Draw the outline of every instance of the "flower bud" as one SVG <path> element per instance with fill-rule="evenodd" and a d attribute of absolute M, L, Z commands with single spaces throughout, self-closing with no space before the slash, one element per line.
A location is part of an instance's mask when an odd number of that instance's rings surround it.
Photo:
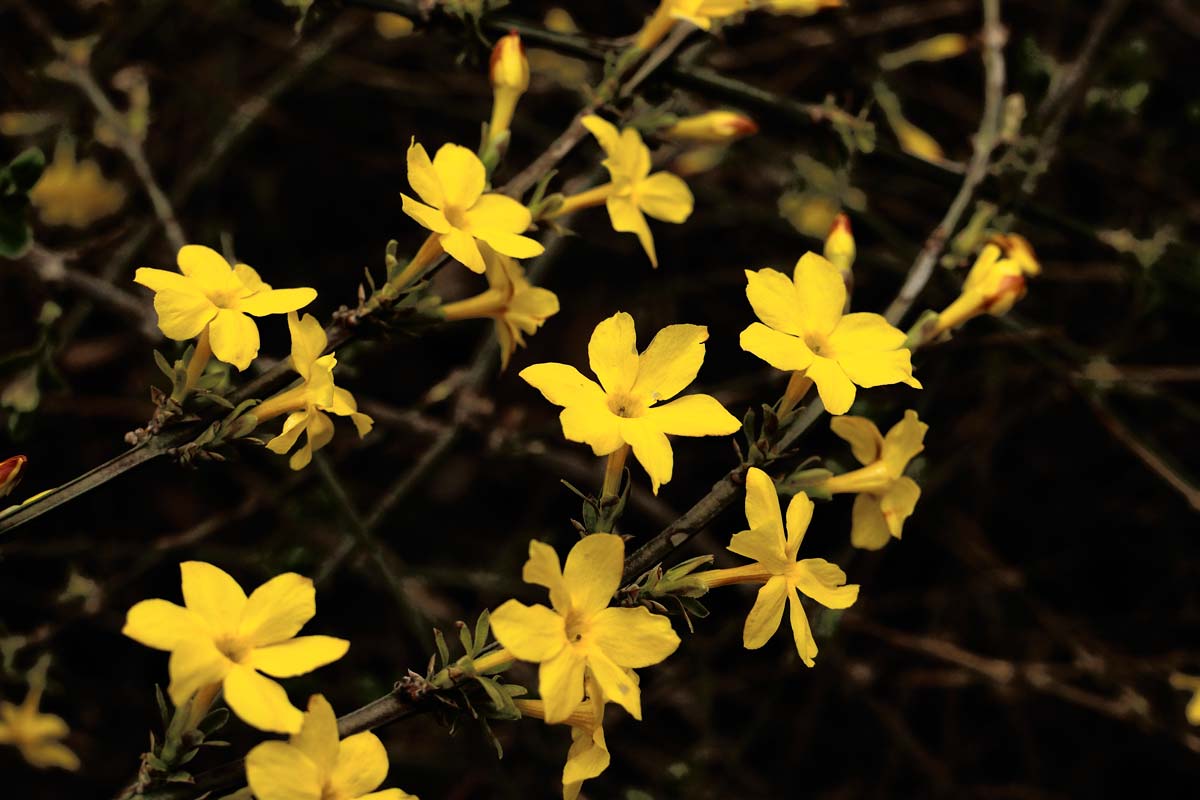
<path fill-rule="evenodd" d="M 1032 252 L 1028 247 L 1028 243 L 1016 245 L 1018 256 L 1008 256 L 995 241 L 985 245 L 967 277 L 960 297 L 938 315 L 937 323 L 929 335 L 933 336 L 958 327 L 970 319 L 983 314 L 1002 316 L 1026 293 L 1026 267 L 1019 259 L 1032 257 Z"/>
<path fill-rule="evenodd" d="M 752 119 L 741 113 L 729 111 L 711 111 L 681 119 L 661 132 L 662 136 L 669 139 L 715 144 L 726 143 L 757 133 L 759 127 Z"/>
<path fill-rule="evenodd" d="M 835 217 L 824 246 L 824 257 L 838 268 L 844 279 L 851 277 L 851 270 L 856 254 L 856 247 L 849 218 L 845 213 L 840 213 Z"/>
<path fill-rule="evenodd" d="M 494 103 L 488 134 L 489 151 L 501 152 L 492 148 L 501 147 L 506 139 L 517 103 L 528 87 L 530 76 L 529 66 L 519 35 L 514 31 L 499 39 L 492 52 L 490 63 L 490 78 L 493 88 Z"/>
<path fill-rule="evenodd" d="M 0 497 L 6 497 L 15 489 L 22 479 L 24 467 L 28 459 L 23 455 L 17 455 L 0 462 Z"/>

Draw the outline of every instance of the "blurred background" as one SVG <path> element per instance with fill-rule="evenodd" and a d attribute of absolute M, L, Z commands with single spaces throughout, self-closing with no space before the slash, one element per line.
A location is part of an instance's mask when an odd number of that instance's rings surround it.
<path fill-rule="evenodd" d="M 584 787 L 589 798 L 1109 797 L 1145 792 L 1147 776 L 1185 787 L 1200 778 L 1200 739 L 1169 676 L 1200 673 L 1198 256 L 1200 99 L 1194 87 L 1200 8 L 1190 2 L 1004 1 L 1007 130 L 992 171 L 963 220 L 1004 222 L 1033 242 L 1045 271 L 1007 318 L 983 318 L 914 358 L 924 391 L 895 386 L 861 393 L 856 409 L 886 429 L 913 407 L 931 427 L 914 473 L 924 492 L 902 539 L 873 554 L 849 548 L 850 498 L 820 504 L 804 549 L 843 565 L 862 595 L 846 615 L 814 618 L 821 651 L 814 670 L 802 666 L 787 635 L 752 653 L 740 647 L 750 588 L 720 589 L 676 656 L 643 674 L 645 722 L 609 712 L 610 770 Z M 603 463 L 561 436 L 556 411 L 515 374 L 531 362 L 583 364 L 592 327 L 619 309 L 636 316 L 641 346 L 664 324 L 708 325 L 708 355 L 695 388 L 715 394 L 736 415 L 780 396 L 785 378 L 738 348 L 738 333 L 752 321 L 743 269 L 790 266 L 821 243 L 835 212 L 849 213 L 857 239 L 854 308 L 882 311 L 958 189 L 982 110 L 981 9 L 975 0 L 855 1 L 805 18 L 762 14 L 686 44 L 671 67 L 646 81 L 639 103 L 680 113 L 735 107 L 756 118 L 761 132 L 724 149 L 693 151 L 649 139 L 661 164 L 686 174 L 697 208 L 684 226 L 651 222 L 661 266 L 653 271 L 633 236 L 613 233 L 602 208 L 581 213 L 536 267 L 563 306 L 501 374 L 488 322 L 467 322 L 355 344 L 339 352 L 339 378 L 377 422 L 361 443 L 347 423 L 307 471 L 249 444 L 191 468 L 156 461 L 0 537 L 0 698 L 19 701 L 28 671 L 44 653 L 53 656 L 43 708 L 67 719 L 81 771 L 37 772 L 0 747 L 4 785 L 21 797 L 110 797 L 131 779 L 157 716 L 153 683 L 166 683 L 166 657 L 119 635 L 126 609 L 145 597 L 179 600 L 178 562 L 198 558 L 221 566 L 248 588 L 289 569 L 318 579 L 318 614 L 305 630 L 351 639 L 347 658 L 286 684 L 294 703 L 320 690 L 341 714 L 387 692 L 408 670 L 425 671 L 435 625 L 447 631 L 511 597 L 544 599 L 518 579 L 531 537 L 569 548 L 580 503 L 559 480 L 596 492 Z M 297 10 L 279 2 L 176 0 L 0 2 L 0 163 L 36 144 L 70 181 L 35 191 L 31 251 L 0 266 L 0 457 L 28 455 L 25 479 L 11 501 L 60 484 L 123 451 L 123 435 L 150 417 L 155 347 L 173 360 L 182 349 L 158 334 L 148 294 L 130 280 L 136 266 L 174 267 L 174 250 L 144 190 L 145 169 L 168 197 L 187 240 L 234 253 L 276 286 L 315 286 L 319 319 L 355 302 L 364 268 L 380 277 L 387 240 L 411 254 L 425 235 L 401 210 L 407 143 L 476 145 L 492 99 L 485 63 L 495 32 L 439 19 L 426 29 L 374 14 L 385 2 L 316 3 L 297 33 Z M 503 761 L 469 717 L 451 728 L 424 716 L 379 730 L 392 758 L 389 783 L 429 799 L 556 797 L 569 732 L 534 721 L 493 723 Z M 603 65 L 529 45 L 534 82 L 519 107 L 501 183 L 538 155 L 581 108 Z M 621 532 L 643 541 L 686 510 L 738 461 L 728 440 L 675 439 L 675 479 L 652 498 L 641 468 Z M 514 0 L 500 13 L 594 50 L 637 31 L 653 2 L 549 3 Z M 130 161 L 50 42 L 60 36 L 140 139 L 145 162 Z M 969 256 L 954 240 L 906 322 L 955 298 Z M 739 502 L 673 558 L 721 552 L 744 521 Z M 821 419 L 800 442 L 800 452 L 849 468 L 850 453 Z M 233 749 L 204 751 L 191 766 L 201 773 L 262 738 L 235 719 L 225 731 Z M 551 188 L 596 169 L 601 153 L 590 138 L 565 159 Z M 455 266 L 437 273 L 435 291 L 452 299 L 482 290 L 479 278 Z M 763 93 L 694 91 L 694 74 L 710 69 Z M 285 324 L 263 321 L 263 364 L 288 355 Z"/>

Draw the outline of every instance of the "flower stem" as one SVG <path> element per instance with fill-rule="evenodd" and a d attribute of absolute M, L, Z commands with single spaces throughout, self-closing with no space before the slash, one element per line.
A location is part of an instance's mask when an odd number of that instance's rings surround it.
<path fill-rule="evenodd" d="M 542 215 L 544 219 L 549 219 L 563 216 L 585 208 L 589 208 L 603 204 L 611 194 L 614 188 L 613 184 L 609 182 L 576 194 L 564 197 L 560 206 L 549 212 Z"/>
<path fill-rule="evenodd" d="M 193 695 L 188 722 L 184 730 L 191 730 L 196 728 L 208 713 L 216 696 L 222 687 L 222 683 L 215 683 L 201 688 Z"/>
<path fill-rule="evenodd" d="M 652 16 L 648 18 L 639 32 L 633 46 L 635 50 L 644 51 L 649 50 L 662 40 L 675 24 L 677 20 L 671 16 L 671 4 L 665 0 L 662 1 Z"/>
<path fill-rule="evenodd" d="M 211 359 L 212 353 L 210 339 L 210 326 L 206 325 L 200 334 L 188 364 L 185 382 L 181 387 L 177 387 L 171 398 L 175 402 L 181 404 L 188 394 L 192 391 Z"/>
<path fill-rule="evenodd" d="M 630 450 L 630 445 L 624 445 L 607 457 L 606 467 L 601 492 L 600 502 L 602 506 L 606 501 L 615 500 L 619 495 L 626 460 Z"/>
<path fill-rule="evenodd" d="M 478 295 L 443 305 L 441 311 L 446 321 L 454 321 L 492 317 L 502 314 L 507 303 L 506 293 L 493 289 L 488 289 Z"/>
<path fill-rule="evenodd" d="M 431 266 L 444 251 L 440 242 L 439 235 L 435 233 L 431 233 L 414 256 L 401 272 L 388 281 L 387 286 L 396 289 L 402 289 L 419 279 L 424 272 Z"/>
<path fill-rule="evenodd" d="M 802 370 L 793 372 L 777 411 L 778 417 L 784 417 L 794 409 L 804 398 L 813 386 L 813 382 Z"/>
<path fill-rule="evenodd" d="M 499 666 L 506 664 L 515 660 L 514 656 L 504 648 L 500 648 L 484 655 L 474 660 L 474 667 L 477 673 L 481 673 Z"/>
<path fill-rule="evenodd" d="M 832 494 L 845 493 L 881 493 L 886 491 L 895 480 L 882 460 L 849 472 L 833 476 L 822 483 L 817 487 Z"/>
<path fill-rule="evenodd" d="M 306 387 L 303 383 L 292 388 L 280 392 L 264 401 L 250 411 L 260 423 L 285 413 L 302 409 L 306 406 Z"/>
<path fill-rule="evenodd" d="M 693 583 L 700 583 L 709 589 L 724 586 L 738 584 L 762 584 L 767 582 L 772 576 L 761 563 L 753 563 L 733 568 L 708 570 L 693 573 L 686 578 Z"/>

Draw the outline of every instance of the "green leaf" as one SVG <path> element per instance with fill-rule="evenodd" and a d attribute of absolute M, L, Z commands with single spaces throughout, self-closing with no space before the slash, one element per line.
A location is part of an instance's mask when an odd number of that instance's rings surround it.
<path fill-rule="evenodd" d="M 434 633 L 437 650 L 442 662 L 443 667 L 450 665 L 450 654 L 442 631 L 438 628 L 434 628 Z"/>
<path fill-rule="evenodd" d="M 478 618 L 475 626 L 474 641 L 474 650 L 469 654 L 473 657 L 486 645 L 490 630 L 490 611 L 485 608 Z"/>
<path fill-rule="evenodd" d="M 460 642 L 463 647 L 464 653 L 470 655 L 474 649 L 472 639 L 470 628 L 464 623 L 460 621 L 456 623 L 458 630 Z"/>
<path fill-rule="evenodd" d="M 8 171 L 18 191 L 26 194 L 38 182 L 45 168 L 45 157 L 41 150 L 32 146 L 15 157 L 8 165 Z"/>

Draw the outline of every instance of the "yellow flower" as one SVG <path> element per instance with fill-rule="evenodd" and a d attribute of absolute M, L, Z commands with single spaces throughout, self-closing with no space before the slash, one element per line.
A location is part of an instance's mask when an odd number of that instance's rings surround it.
<path fill-rule="evenodd" d="M 757 133 L 758 127 L 754 120 L 738 112 L 716 110 L 680 119 L 660 132 L 663 137 L 678 140 L 708 143 L 727 143 Z"/>
<path fill-rule="evenodd" d="M 799 655 L 807 666 L 812 667 L 818 650 L 799 597 L 800 593 L 831 609 L 849 608 L 857 600 L 859 585 L 845 585 L 846 575 L 838 566 L 823 559 L 797 560 L 797 553 L 812 518 L 814 504 L 803 491 L 792 498 L 786 512 L 786 538 L 777 493 L 773 483 L 763 470 L 752 468 L 747 472 L 745 510 L 750 529 L 733 535 L 728 550 L 753 560 L 755 564 L 727 571 L 743 573 L 739 582 L 764 582 L 744 627 L 743 639 L 746 649 L 759 649 L 772 637 L 780 625 L 786 600 L 793 635 Z"/>
<path fill-rule="evenodd" d="M 577 800 L 584 781 L 600 776 L 610 763 L 610 756 L 605 738 L 603 726 L 604 709 L 607 702 L 594 678 L 589 676 L 586 680 L 586 699 L 564 721 L 571 729 L 572 743 L 568 753 L 562 776 L 564 800 Z M 516 699 L 514 703 L 523 716 L 545 719 L 545 704 L 539 700 Z M 637 683 L 637 675 L 631 670 L 627 670 L 630 679 Z"/>
<path fill-rule="evenodd" d="M 825 9 L 844 7 L 844 0 L 756 0 L 755 6 L 777 14 L 789 14 L 803 16 L 811 15 Z"/>
<path fill-rule="evenodd" d="M 1200 677 L 1187 675 L 1182 673 L 1172 673 L 1169 679 L 1170 684 L 1174 689 L 1189 691 L 1193 693 L 1185 709 L 1186 720 L 1193 725 L 1200 725 Z"/>
<path fill-rule="evenodd" d="M 497 253 L 484 243 L 480 248 L 484 258 L 489 289 L 479 295 L 442 306 L 442 313 L 447 321 L 487 317 L 493 319 L 501 351 L 501 368 L 505 369 L 517 346 L 524 347 L 524 334 L 533 335 L 548 318 L 558 313 L 560 307 L 557 296 L 549 290 L 533 286 L 527 280 L 523 269 L 516 260 Z"/>
<path fill-rule="evenodd" d="M 281 456 L 291 450 L 302 433 L 306 434 L 305 444 L 290 457 L 289 466 L 294 470 L 301 470 L 310 463 L 313 452 L 322 448 L 332 440 L 334 425 L 325 412 L 350 417 L 360 437 L 364 437 L 373 427 L 373 418 L 357 411 L 356 401 L 350 392 L 335 385 L 332 372 L 337 362 L 334 354 L 322 355 L 327 345 L 327 337 L 320 323 L 309 314 L 300 319 L 295 311 L 288 314 L 288 324 L 292 339 L 291 365 L 301 377 L 301 383 L 266 400 L 251 411 L 260 423 L 284 413 L 290 412 L 279 435 L 270 440 L 266 447 Z"/>
<path fill-rule="evenodd" d="M 650 153 L 636 129 L 626 128 L 620 131 L 612 124 L 595 115 L 587 115 L 582 122 L 596 138 L 607 156 L 603 163 L 611 176 L 611 183 L 590 191 L 590 195 L 606 189 L 603 195 L 614 231 L 635 233 L 655 268 L 658 264 L 653 238 L 644 215 L 672 223 L 683 223 L 691 215 L 694 203 L 692 194 L 683 180 L 667 171 L 650 174 L 651 162 Z"/>
<path fill-rule="evenodd" d="M 431 162 L 424 148 L 414 140 L 408 151 L 408 178 L 411 186 L 424 203 L 402 194 L 403 211 L 434 234 L 443 250 L 476 273 L 485 273 L 485 264 L 476 240 L 485 242 L 499 253 L 517 258 L 527 258 L 539 255 L 545 250 L 539 242 L 521 235 L 531 225 L 531 214 L 527 208 L 512 198 L 496 193 L 485 193 L 486 170 L 479 158 L 467 148 L 454 144 L 444 144 Z"/>
<path fill-rule="evenodd" d="M 901 421 L 892 427 L 885 438 L 872 421 L 862 417 L 844 416 L 831 420 L 831 430 L 850 444 L 854 457 L 864 466 L 856 470 L 828 478 L 820 487 L 832 494 L 843 493 L 858 493 L 853 507 L 851 541 L 855 547 L 872 550 L 881 549 L 892 537 L 900 538 L 904 521 L 911 515 L 920 496 L 920 489 L 916 482 L 904 475 L 908 463 L 924 449 L 923 441 L 929 425 L 919 421 L 916 411 L 908 410 Z"/>
<path fill-rule="evenodd" d="M 398 789 L 374 791 L 386 778 L 389 762 L 386 749 L 377 736 L 370 732 L 362 732 L 339 741 L 337 720 L 330 705 L 322 695 L 312 695 L 301 726 L 287 741 L 268 741 L 255 746 L 245 757 L 247 781 L 257 800 L 355 800 L 359 798 L 374 800 L 418 800 L 415 796 Z"/>
<path fill-rule="evenodd" d="M 704 30 L 709 30 L 713 22 L 750 9 L 752 0 L 660 0 L 660 4 L 652 16 L 648 18 L 635 38 L 634 47 L 639 50 L 648 50 L 661 41 L 678 21 L 685 20 Z"/>
<path fill-rule="evenodd" d="M 667 435 L 700 436 L 733 434 L 741 424 L 710 395 L 692 394 L 664 404 L 693 382 L 704 359 L 707 327 L 692 325 L 670 325 L 660 331 L 642 354 L 637 353 L 634 320 L 628 313 L 620 312 L 598 324 L 589 343 L 589 362 L 600 384 L 588 379 L 572 366 L 558 363 L 535 364 L 522 370 L 519 376 L 539 390 L 549 402 L 563 407 L 560 418 L 566 439 L 591 445 L 596 456 L 605 456 L 628 444 L 650 477 L 654 493 L 672 478 L 673 455 Z"/>
<path fill-rule="evenodd" d="M 213 353 L 217 358 L 242 370 L 246 369 L 258 354 L 260 339 L 256 323 L 249 317 L 291 312 L 306 306 L 316 298 L 317 292 L 310 288 L 275 290 L 263 282 L 256 271 L 242 263 L 232 268 L 221 255 L 206 246 L 186 245 L 178 253 L 177 260 L 181 274 L 157 269 L 141 268 L 136 271 L 134 281 L 155 291 L 154 303 L 160 330 L 169 339 L 184 341 L 206 333 Z"/>
<path fill-rule="evenodd" d="M 489 137 L 493 142 L 509 130 L 518 100 L 529 87 L 530 67 L 519 35 L 514 31 L 498 39 L 492 51 L 489 66 L 489 74 L 493 90 L 493 109 L 488 132 Z"/>
<path fill-rule="evenodd" d="M 0 462 L 0 498 L 8 496 L 19 484 L 23 477 L 24 467 L 28 460 L 25 455 L 15 455 Z"/>
<path fill-rule="evenodd" d="M 415 27 L 412 20 L 399 14 L 386 12 L 375 13 L 373 20 L 376 33 L 383 38 L 389 40 L 407 37 L 413 33 Z"/>
<path fill-rule="evenodd" d="M 856 255 L 856 245 L 853 235 L 849 217 L 844 213 L 839 213 L 834 219 L 825 241 L 823 253 L 825 258 L 836 267 L 842 275 L 845 282 L 852 280 L 852 268 Z"/>
<path fill-rule="evenodd" d="M 41 713 L 38 709 L 45 684 L 45 666 L 30 673 L 30 688 L 23 703 L 18 706 L 0 700 L 0 744 L 9 744 L 15 746 L 30 765 L 40 769 L 56 767 L 72 771 L 79 769 L 80 762 L 76 754 L 58 740 L 68 735 L 69 729 L 65 721 L 57 715 Z"/>
<path fill-rule="evenodd" d="M 1015 233 L 1005 236 L 998 236 L 984 246 L 966 278 L 959 298 L 941 312 L 928 336 L 932 337 L 957 328 L 978 315 L 1002 316 L 1026 293 L 1026 277 L 1039 274 L 1041 268 L 1027 240 Z"/>
<path fill-rule="evenodd" d="M 741 333 L 740 346 L 780 370 L 803 371 L 816 385 L 825 408 L 834 416 L 846 413 L 855 399 L 856 385 L 866 388 L 901 382 L 919 389 L 921 385 L 912 375 L 911 352 L 903 346 L 907 335 L 890 325 L 880 314 L 862 312 L 843 314 L 847 291 L 839 270 L 822 257 L 810 252 L 797 261 L 793 279 L 775 270 L 746 271 L 748 282 L 746 293 L 756 315 L 762 322 L 753 323 Z"/>
<path fill-rule="evenodd" d="M 174 705 L 181 706 L 196 692 L 220 685 L 227 704 L 242 720 L 261 730 L 288 733 L 300 732 L 303 714 L 289 702 L 283 687 L 259 673 L 281 678 L 301 675 L 342 658 L 350 642 L 325 635 L 295 636 L 315 614 L 315 592 L 311 579 L 289 572 L 270 579 L 248 597 L 234 579 L 222 570 L 205 562 L 189 561 L 180 564 L 185 607 L 160 599 L 145 600 L 130 608 L 122 633 L 151 648 L 170 651 L 168 691 Z"/>
<path fill-rule="evenodd" d="M 121 184 L 105 179 L 96 161 L 89 159 L 76 162 L 74 143 L 64 138 L 58 142 L 53 160 L 29 193 L 30 201 L 38 208 L 40 220 L 48 225 L 65 225 L 78 228 L 85 228 L 92 223 L 117 211 L 123 205 L 126 195 Z"/>
<path fill-rule="evenodd" d="M 548 588 L 552 609 L 541 605 L 528 606 L 511 599 L 494 611 L 491 620 L 496 640 L 517 659 L 539 663 L 539 692 L 545 705 L 545 720 L 550 723 L 564 722 L 584 698 L 585 674 L 591 674 L 607 698 L 621 705 L 637 719 L 641 719 L 640 689 L 626 670 L 656 665 L 673 653 L 680 643 L 667 618 L 640 606 L 635 608 L 607 607 L 622 580 L 624 541 L 614 534 L 591 534 L 573 546 L 563 569 L 552 546 L 532 540 L 522 580 Z"/>

